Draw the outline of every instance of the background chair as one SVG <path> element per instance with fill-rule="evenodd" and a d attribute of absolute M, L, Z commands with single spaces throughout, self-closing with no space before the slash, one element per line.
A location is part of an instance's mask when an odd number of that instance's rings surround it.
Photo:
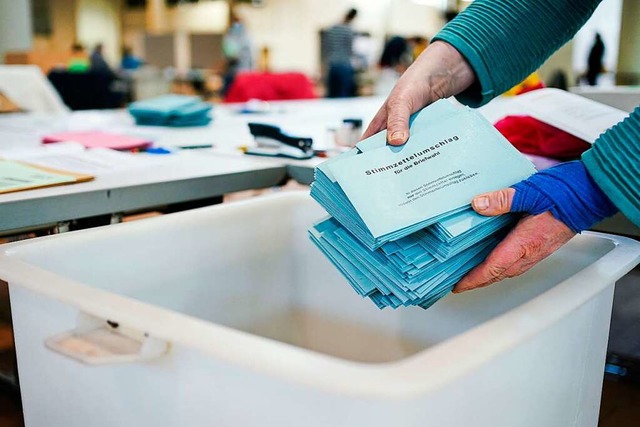
<path fill-rule="evenodd" d="M 119 108 L 124 106 L 126 95 L 125 91 L 118 91 L 114 89 L 115 83 L 119 81 L 111 74 L 98 71 L 76 72 L 72 72 L 62 69 L 53 69 L 48 75 L 49 80 L 63 99 L 64 103 L 73 110 L 102 109 Z"/>

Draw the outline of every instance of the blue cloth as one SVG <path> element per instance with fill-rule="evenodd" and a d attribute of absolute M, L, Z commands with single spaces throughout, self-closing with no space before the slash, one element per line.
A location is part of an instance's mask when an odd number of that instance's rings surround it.
<path fill-rule="evenodd" d="M 516 191 L 512 203 L 511 212 L 525 212 L 535 215 L 548 211 L 552 213 L 554 217 L 561 221 L 576 233 L 591 227 L 603 219 L 616 213 L 618 210 L 603 191 L 597 186 L 587 171 L 582 161 L 575 161 L 564 163 L 537 173 L 513 186 Z"/>
<path fill-rule="evenodd" d="M 203 126 L 208 124 L 211 120 L 210 111 L 213 105 L 201 101 L 199 97 L 174 94 L 169 94 L 157 97 L 134 102 L 128 106 L 128 111 L 136 119 L 136 124 L 140 125 L 181 127 L 194 126 Z"/>

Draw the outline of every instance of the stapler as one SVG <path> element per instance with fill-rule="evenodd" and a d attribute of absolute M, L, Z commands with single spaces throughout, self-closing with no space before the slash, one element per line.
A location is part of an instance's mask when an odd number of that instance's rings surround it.
<path fill-rule="evenodd" d="M 256 147 L 247 147 L 244 153 L 249 154 L 279 157 L 285 157 L 297 159 L 310 159 L 314 154 L 312 147 L 313 142 L 312 138 L 300 137 L 293 136 L 286 134 L 277 126 L 259 123 L 248 123 L 251 134 L 253 135 L 257 145 Z"/>

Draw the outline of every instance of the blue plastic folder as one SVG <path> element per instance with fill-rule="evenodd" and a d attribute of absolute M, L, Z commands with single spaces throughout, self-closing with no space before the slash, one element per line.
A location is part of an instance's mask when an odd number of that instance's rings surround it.
<path fill-rule="evenodd" d="M 448 293 L 461 277 L 485 258 L 515 222 L 514 216 L 484 217 L 473 212 L 469 204 L 475 195 L 509 186 L 535 173 L 534 165 L 512 147 L 497 130 L 478 113 L 466 107 L 458 107 L 446 100 L 441 100 L 415 114 L 410 121 L 411 138 L 403 147 L 394 147 L 386 145 L 386 131 L 358 143 L 355 148 L 316 167 L 311 194 L 330 214 L 329 218 L 319 222 L 310 229 L 310 238 L 343 274 L 358 294 L 370 298 L 379 308 L 415 305 L 426 308 Z"/>
<path fill-rule="evenodd" d="M 128 107 L 128 111 L 134 118 L 139 125 L 181 127 L 194 126 L 202 126 L 206 125 L 211 121 L 210 112 L 212 108 L 211 104 L 201 101 L 200 97 L 171 94 L 131 103 Z"/>

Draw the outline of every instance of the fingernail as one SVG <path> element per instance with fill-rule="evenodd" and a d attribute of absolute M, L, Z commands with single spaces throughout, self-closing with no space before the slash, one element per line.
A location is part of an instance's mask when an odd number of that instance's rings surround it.
<path fill-rule="evenodd" d="M 390 136 L 389 140 L 390 142 L 403 143 L 405 142 L 405 132 L 403 131 L 394 131 Z"/>
<path fill-rule="evenodd" d="M 475 208 L 478 210 L 485 210 L 489 208 L 489 198 L 486 196 L 481 196 L 483 197 L 476 198 L 473 203 Z"/>

